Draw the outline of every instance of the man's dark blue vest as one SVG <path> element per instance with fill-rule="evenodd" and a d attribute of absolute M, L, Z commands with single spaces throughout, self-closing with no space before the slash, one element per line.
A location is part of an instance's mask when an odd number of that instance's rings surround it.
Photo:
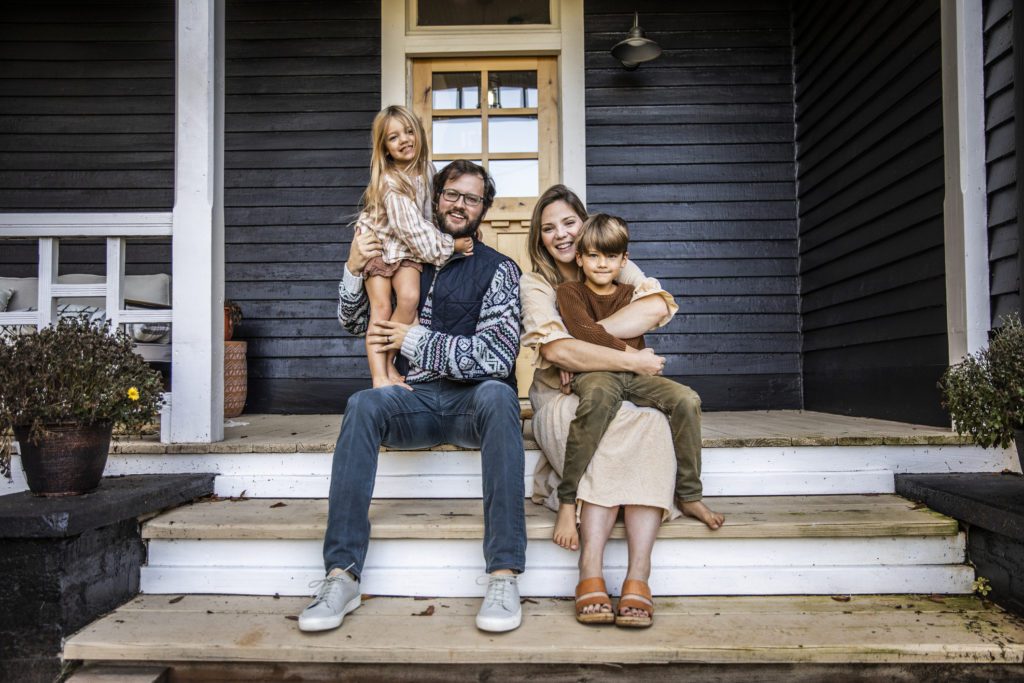
<path fill-rule="evenodd" d="M 511 259 L 484 244 L 478 240 L 474 240 L 473 256 L 452 259 L 440 269 L 431 264 L 424 264 L 421 276 L 419 310 L 423 309 L 428 293 L 433 285 L 431 319 L 430 330 L 444 333 L 471 337 L 476 331 L 484 297 L 500 264 Z M 514 364 L 508 378 L 500 378 L 518 393 Z M 408 361 L 399 354 L 397 366 L 404 375 L 408 369 Z M 469 382 L 481 382 L 491 378 L 479 378 L 471 380 L 458 380 Z"/>

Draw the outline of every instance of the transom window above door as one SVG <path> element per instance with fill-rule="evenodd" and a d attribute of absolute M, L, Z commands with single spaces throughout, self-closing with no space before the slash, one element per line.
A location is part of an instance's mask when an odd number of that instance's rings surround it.
<path fill-rule="evenodd" d="M 424 27 L 432 26 L 533 25 L 547 25 L 551 23 L 551 0 L 516 0 L 516 2 L 494 2 L 490 0 L 413 0 L 412 5 L 415 12 L 416 21 L 414 25 Z"/>

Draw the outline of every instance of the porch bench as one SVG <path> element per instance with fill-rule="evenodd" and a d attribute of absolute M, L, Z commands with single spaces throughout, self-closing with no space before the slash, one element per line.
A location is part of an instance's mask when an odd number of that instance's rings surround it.
<path fill-rule="evenodd" d="M 124 280 L 125 308 L 130 309 L 140 308 L 151 309 L 169 308 L 171 301 L 171 276 L 165 273 L 144 275 L 126 275 Z M 34 277 L 16 278 L 0 276 L 0 331 L 7 331 L 12 327 L 21 327 L 22 325 L 4 325 L 3 314 L 38 310 L 38 279 Z M 136 351 L 149 362 L 170 362 L 170 323 L 147 322 L 143 323 L 128 323 L 124 326 L 136 341 Z M 97 318 L 104 316 L 105 299 L 101 297 L 69 297 L 57 299 L 58 314 L 64 316 L 86 313 Z M 58 284 L 102 284 L 107 281 L 103 275 L 81 274 L 58 275 Z"/>

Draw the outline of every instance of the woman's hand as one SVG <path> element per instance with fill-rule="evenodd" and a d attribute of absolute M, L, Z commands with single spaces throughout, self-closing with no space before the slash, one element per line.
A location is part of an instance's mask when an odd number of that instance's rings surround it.
<path fill-rule="evenodd" d="M 413 325 L 387 320 L 372 322 L 367 330 L 366 343 L 374 348 L 375 352 L 382 353 L 392 350 L 400 351 L 407 333 Z"/>
<path fill-rule="evenodd" d="M 646 348 L 627 355 L 633 367 L 631 370 L 637 374 L 653 376 L 662 374 L 667 360 L 663 357 L 655 355 L 654 350 L 650 348 Z"/>
<path fill-rule="evenodd" d="M 357 228 L 352 241 L 346 266 L 349 272 L 357 276 L 361 274 L 368 261 L 375 257 L 382 255 L 382 244 L 373 231 L 365 228 Z"/>
<path fill-rule="evenodd" d="M 561 369 L 559 370 L 560 376 L 560 388 L 562 394 L 569 395 L 572 393 L 571 383 L 575 373 Z"/>

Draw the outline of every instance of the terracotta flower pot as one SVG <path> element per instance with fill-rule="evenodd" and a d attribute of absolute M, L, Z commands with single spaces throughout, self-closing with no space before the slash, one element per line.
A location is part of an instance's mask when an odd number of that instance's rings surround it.
<path fill-rule="evenodd" d="M 108 422 L 91 425 L 63 424 L 46 426 L 44 435 L 34 444 L 29 437 L 30 431 L 28 426 L 15 426 L 14 431 L 20 447 L 21 459 L 30 491 L 37 496 L 59 496 L 78 495 L 90 492 L 97 488 L 101 479 L 107 458 L 111 438 L 112 424 Z"/>

